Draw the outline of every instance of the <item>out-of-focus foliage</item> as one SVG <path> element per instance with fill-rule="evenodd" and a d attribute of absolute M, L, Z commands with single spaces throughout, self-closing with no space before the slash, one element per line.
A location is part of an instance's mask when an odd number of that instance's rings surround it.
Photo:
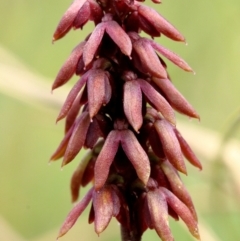
<path fill-rule="evenodd" d="M 0 91 L 0 185 L 0 209 L 1 223 L 0 240 L 54 240 L 58 228 L 71 207 L 68 183 L 77 161 L 60 171 L 60 162 L 47 165 L 50 156 L 55 149 L 62 136 L 62 127 L 60 122 L 56 127 L 55 122 L 59 108 L 44 108 L 46 103 L 33 105 L 32 100 L 23 95 L 24 102 L 7 96 Z M 240 70 L 239 66 L 240 50 L 240 33 L 239 29 L 240 15 L 240 0 L 220 1 L 222 0 L 200 1 L 180 0 L 182 1 L 163 0 L 163 4 L 159 5 L 158 11 L 175 25 L 186 37 L 189 46 L 172 42 L 163 37 L 158 39 L 161 44 L 172 49 L 186 60 L 196 72 L 196 75 L 183 73 L 174 66 L 167 62 L 174 83 L 201 115 L 201 122 L 193 121 L 194 128 L 205 127 L 219 132 L 221 137 L 229 125 L 233 124 L 233 113 L 239 116 L 240 98 Z M 60 1 L 0 0 L 0 46 L 13 53 L 20 62 L 27 65 L 29 70 L 53 80 L 58 70 L 74 46 L 86 36 L 92 30 L 92 25 L 87 25 L 82 32 L 78 31 L 51 45 L 52 34 L 61 16 L 70 3 L 70 0 Z M 227 241 L 240 240 L 240 234 L 238 227 L 240 221 L 239 192 L 231 172 L 221 158 L 217 156 L 215 162 L 210 162 L 206 157 L 202 155 L 203 169 L 201 173 L 188 166 L 189 176 L 186 181 L 198 211 L 200 222 L 205 224 L 215 241 Z M 19 84 L 24 76 L 16 68 L 16 63 L 4 53 L 0 51 L 0 71 L 5 70 L 5 79 L 9 76 L 15 76 L 15 81 Z M 87 217 L 83 216 L 70 235 L 61 240 L 78 240 L 88 230 L 88 239 L 94 240 L 98 238 L 93 231 L 93 227 L 87 224 Z M 178 223 L 171 222 L 176 237 L 180 235 L 177 240 L 193 240 Z M 114 222 L 111 230 L 100 236 L 101 240 L 118 240 L 118 226 Z M 6 221 L 15 232 L 20 234 L 11 239 L 1 238 L 5 232 L 14 236 L 5 223 Z M 147 232 L 142 240 L 159 240 L 154 232 Z M 190 121 L 184 117 L 178 117 L 186 124 Z M 212 145 L 206 138 L 206 145 Z M 51 82 L 47 82 L 50 92 Z M 238 133 L 233 133 L 236 137 L 240 137 Z M 198 142 L 197 134 L 194 141 Z M 8 66 L 8 72 L 4 66 Z"/>

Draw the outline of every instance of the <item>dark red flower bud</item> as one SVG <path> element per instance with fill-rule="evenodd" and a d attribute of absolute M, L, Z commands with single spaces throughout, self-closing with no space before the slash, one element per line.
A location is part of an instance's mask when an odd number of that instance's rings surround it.
<path fill-rule="evenodd" d="M 156 29 L 158 32 L 163 34 L 169 38 L 176 41 L 185 41 L 185 39 L 178 30 L 174 27 L 165 19 L 158 13 L 153 9 L 149 7 L 142 5 L 140 5 L 138 9 L 139 17 L 140 18 L 142 18 Z"/>
<path fill-rule="evenodd" d="M 94 177 L 95 175 L 95 181 L 94 185 L 96 190 L 98 190 L 102 188 L 105 183 L 107 179 L 110 167 L 112 163 L 117 152 L 121 137 L 119 131 L 115 130 L 111 131 L 106 139 L 101 151 L 96 161 L 95 166 L 95 172 Z"/>
<path fill-rule="evenodd" d="M 79 118 L 78 118 L 74 127 L 73 130 L 72 134 L 67 146 L 66 150 L 64 154 L 64 158 L 62 163 L 62 167 L 63 166 L 67 164 L 74 159 L 76 155 L 77 155 L 83 146 L 85 141 L 88 128 L 90 124 L 89 112 L 83 112 Z"/>
<path fill-rule="evenodd" d="M 83 52 L 83 47 L 84 49 L 85 42 L 81 42 L 72 52 L 68 59 L 66 61 L 61 68 L 52 86 L 52 90 L 53 90 L 63 85 L 64 84 L 72 77 L 76 70 L 77 64 L 77 63 Z"/>
<path fill-rule="evenodd" d="M 94 219 L 95 231 L 98 235 L 99 234 L 105 230 L 105 229 L 108 225 L 113 215 L 113 208 L 114 210 L 113 204 L 114 204 L 112 199 L 111 188 L 112 187 L 107 186 L 105 187 L 104 187 L 100 190 L 96 192 L 95 190 L 93 193 L 93 204 L 95 216 Z"/>
<path fill-rule="evenodd" d="M 202 166 L 200 162 L 188 144 L 177 129 L 174 129 L 175 132 L 178 140 L 181 147 L 182 152 L 183 154 L 190 163 L 195 166 L 201 170 L 202 170 Z"/>
<path fill-rule="evenodd" d="M 148 157 L 146 153 L 141 146 L 133 133 L 129 130 L 125 130 L 121 131 L 121 144 L 124 151 L 128 158 L 131 162 L 135 169 L 140 180 L 145 184 L 146 184 L 149 178 L 150 174 L 150 166 Z"/>
<path fill-rule="evenodd" d="M 200 237 L 196 221 L 192 214 L 186 205 L 180 201 L 177 197 L 168 190 L 164 188 L 159 188 L 164 194 L 166 198 L 168 205 L 172 207 L 172 208 L 181 218 L 184 221 L 192 235 L 196 238 L 200 240 Z"/>
<path fill-rule="evenodd" d="M 185 165 L 182 154 L 181 149 L 181 148 L 177 139 L 172 125 L 165 120 L 157 120 L 154 124 L 156 130 L 158 134 L 162 144 L 164 152 L 167 158 L 177 170 L 185 174 L 187 174 L 186 166 Z"/>
<path fill-rule="evenodd" d="M 124 94 L 123 101 L 124 111 L 127 118 L 129 122 L 137 133 L 140 128 L 141 128 L 143 122 L 142 111 L 142 96 L 141 89 L 137 81 L 131 80 L 133 81 L 127 81 L 124 85 Z"/>
<path fill-rule="evenodd" d="M 150 75 L 161 78 L 167 78 L 167 74 L 160 61 L 157 55 L 149 43 L 142 38 L 141 38 L 133 42 L 133 48 L 137 55 L 137 56 L 144 67 Z M 135 58 L 135 56 L 132 57 Z"/>
<path fill-rule="evenodd" d="M 76 17 L 79 10 L 83 5 L 86 1 L 87 0 L 75 0 L 65 13 L 59 23 L 56 30 L 55 31 L 53 37 L 53 41 L 55 41 L 63 37 L 72 27 L 73 22 Z"/>
<path fill-rule="evenodd" d="M 153 191 L 149 191 L 146 196 L 147 198 L 147 202 L 151 220 L 153 227 L 156 231 L 159 236 L 162 240 L 163 241 L 174 241 L 169 225 L 168 216 L 168 208 L 165 196 L 162 192 L 157 189 Z"/>
<path fill-rule="evenodd" d="M 173 110 L 169 104 L 165 99 L 165 98 L 160 95 L 148 82 L 140 79 L 138 79 L 138 82 L 143 92 L 149 100 L 151 104 L 153 104 L 156 109 L 171 123 L 175 125 L 175 115 Z"/>
<path fill-rule="evenodd" d="M 72 202 L 74 202 L 78 199 L 79 195 L 79 191 L 82 181 L 83 176 L 87 166 L 92 157 L 92 153 L 88 152 L 85 156 L 81 161 L 77 168 L 73 174 L 72 178 L 71 179 L 71 188 Z"/>
<path fill-rule="evenodd" d="M 67 233 L 75 223 L 79 217 L 85 209 L 91 200 L 92 198 L 93 188 L 91 188 L 82 200 L 77 204 L 76 205 L 70 212 L 65 220 L 65 221 L 62 226 L 59 232 L 57 239 Z"/>
<path fill-rule="evenodd" d="M 164 94 L 166 97 L 166 98 L 173 108 L 177 110 L 179 112 L 191 117 L 199 119 L 199 115 L 197 113 L 194 109 L 182 95 L 174 86 L 169 79 L 162 79 L 153 77 L 152 79 Z"/>
<path fill-rule="evenodd" d="M 162 169 L 167 178 L 169 182 L 173 193 L 188 207 L 196 221 L 197 221 L 197 215 L 191 198 L 189 194 L 179 176 L 175 168 L 166 160 L 161 163 L 161 165 Z"/>
<path fill-rule="evenodd" d="M 105 21 L 97 25 L 93 32 L 92 33 L 85 46 L 83 53 L 83 60 L 86 66 L 92 61 L 100 44 L 103 37 L 105 31 L 118 46 L 122 52 L 124 54 L 130 56 L 132 49 L 132 45 L 130 40 L 128 36 L 124 31 L 119 25 L 117 22 L 113 21 L 109 20 L 111 21 Z"/>
<path fill-rule="evenodd" d="M 96 115 L 103 104 L 107 104 L 110 99 L 111 95 L 111 89 L 110 84 L 108 78 L 103 70 L 97 70 L 92 73 L 89 76 L 87 83 L 88 92 L 88 96 L 89 114 L 91 119 Z"/>

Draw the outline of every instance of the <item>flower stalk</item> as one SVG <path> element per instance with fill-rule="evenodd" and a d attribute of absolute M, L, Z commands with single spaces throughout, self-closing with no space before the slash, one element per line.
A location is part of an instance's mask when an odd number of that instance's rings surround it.
<path fill-rule="evenodd" d="M 65 130 L 65 136 L 51 158 L 52 162 L 63 157 L 62 166 L 71 162 L 83 148 L 89 149 L 86 155 L 80 162 L 72 177 L 71 182 L 72 201 L 76 202 L 80 195 L 80 188 L 92 183 L 92 187 L 70 212 L 60 230 L 58 237 L 64 236 L 75 223 L 88 204 L 92 203 L 89 215 L 89 223 L 94 223 L 95 231 L 98 235 L 105 230 L 114 216 L 121 225 L 121 237 L 123 241 L 139 241 L 147 229 L 155 229 L 162 241 L 170 241 L 174 240 L 169 226 L 168 217 L 172 216 L 176 220 L 182 219 L 193 236 L 200 240 L 197 223 L 197 215 L 191 198 L 178 173 L 188 174 L 184 157 L 193 165 L 202 170 L 201 164 L 181 134 L 176 128 L 175 110 L 189 117 L 200 119 L 195 110 L 174 86 L 167 71 L 167 65 L 162 58 L 166 58 L 180 68 L 188 72 L 192 72 L 191 67 L 177 55 L 149 38 L 142 37 L 140 32 L 144 32 L 153 38 L 163 35 L 175 41 L 185 42 L 185 37 L 155 10 L 137 1 L 131 0 L 75 0 L 62 17 L 53 36 L 53 42 L 63 37 L 72 29 L 81 29 L 89 21 L 94 21 L 95 27 L 91 34 L 74 49 L 60 70 L 52 86 L 53 90 L 65 84 L 75 73 L 79 78 L 68 95 L 56 120 L 66 119 Z M 154 4 L 162 1 L 154 0 Z"/>

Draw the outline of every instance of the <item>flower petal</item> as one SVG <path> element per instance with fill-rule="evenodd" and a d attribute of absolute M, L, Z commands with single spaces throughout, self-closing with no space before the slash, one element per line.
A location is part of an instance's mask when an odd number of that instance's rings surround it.
<path fill-rule="evenodd" d="M 105 141 L 101 151 L 97 158 L 95 165 L 94 172 L 95 181 L 94 185 L 96 190 L 98 190 L 102 188 L 106 181 L 108 177 L 110 167 L 112 163 L 117 152 L 120 140 L 120 138 L 119 131 L 113 130 L 108 135 Z"/>
<path fill-rule="evenodd" d="M 155 229 L 157 233 L 162 240 L 163 241 L 174 241 L 169 225 L 168 216 L 168 208 L 165 196 L 162 192 L 157 189 L 153 191 L 149 191 L 146 196 L 147 198 L 147 202 L 153 226 Z"/>
<path fill-rule="evenodd" d="M 130 56 L 131 52 L 132 52 L 132 45 L 131 41 L 129 37 L 126 33 L 120 26 L 117 22 L 113 21 L 107 21 L 106 24 L 106 31 L 111 38 L 116 44 L 120 49 L 122 53 L 128 56 Z"/>
<path fill-rule="evenodd" d="M 95 191 L 93 194 L 93 204 L 95 216 L 94 223 L 95 227 L 95 231 L 98 235 L 99 234 L 105 230 L 109 223 L 112 217 L 113 213 L 113 202 L 111 192 L 111 187 L 107 186 L 105 187 L 104 187 L 99 191 Z"/>
<path fill-rule="evenodd" d="M 179 200 L 175 195 L 165 188 L 160 187 L 159 189 L 163 192 L 166 198 L 168 205 L 172 207 L 172 208 L 181 218 L 184 221 L 188 228 L 191 234 L 196 238 L 200 240 L 200 236 L 199 234 L 198 227 L 197 223 L 192 214 L 186 205 Z"/>
<path fill-rule="evenodd" d="M 77 97 L 82 88 L 85 84 L 88 78 L 90 71 L 89 71 L 78 80 L 69 93 L 63 105 L 57 118 L 57 122 L 65 117 L 66 117 L 67 114 L 71 107 L 74 102 L 74 101 Z"/>
<path fill-rule="evenodd" d="M 176 122 L 175 120 L 175 116 L 174 112 L 172 108 L 162 95 L 159 94 L 148 82 L 144 80 L 138 79 L 138 82 L 143 92 L 149 100 L 156 108 L 165 118 L 167 120 L 173 124 L 174 126 Z"/>
<path fill-rule="evenodd" d="M 194 153 L 191 148 L 186 141 L 182 136 L 179 131 L 175 128 L 174 130 L 177 138 L 181 147 L 181 149 L 183 154 L 190 163 L 194 166 L 200 169 L 201 170 L 202 170 L 202 166 L 200 161 L 199 161 L 197 157 Z"/>
<path fill-rule="evenodd" d="M 91 14 L 91 18 L 90 19 L 94 21 L 95 25 L 96 25 L 101 22 L 102 16 L 103 18 L 103 13 L 102 9 L 96 1 L 92 0 L 88 0 L 88 1 L 90 5 Z"/>
<path fill-rule="evenodd" d="M 119 197 L 119 192 L 116 186 L 111 186 L 111 191 L 113 206 L 113 214 L 111 214 L 115 217 L 117 217 L 118 213 L 119 214 L 121 206 L 121 201 Z"/>
<path fill-rule="evenodd" d="M 178 41 L 185 41 L 185 39 L 180 32 L 156 11 L 153 9 L 147 6 L 142 5 L 138 4 L 140 5 L 138 9 L 139 17 L 141 17 L 143 18 L 151 24 L 155 28 L 161 33 L 173 40 Z"/>
<path fill-rule="evenodd" d="M 200 118 L 198 114 L 193 107 L 189 103 L 185 98 L 174 86 L 169 79 L 162 79 L 153 77 L 152 79 L 157 86 L 161 89 L 166 97 L 166 98 L 173 108 L 179 112 L 186 115 L 190 117 L 199 119 Z"/>
<path fill-rule="evenodd" d="M 110 82 L 109 77 L 106 73 L 105 71 L 104 86 L 104 93 L 105 91 L 103 105 L 104 105 L 108 104 L 112 96 L 112 88 Z"/>
<path fill-rule="evenodd" d="M 90 75 L 89 76 L 87 84 L 88 95 L 89 113 L 91 119 L 97 114 L 99 110 L 102 106 L 104 102 L 105 96 L 105 73 L 103 70 L 97 69 L 99 70 L 92 70 Z"/>
<path fill-rule="evenodd" d="M 67 132 L 71 127 L 75 121 L 80 110 L 82 105 L 81 100 L 83 92 L 81 92 L 74 101 L 70 109 L 67 114 L 65 121 L 65 133 L 67 133 Z"/>
<path fill-rule="evenodd" d="M 122 130 L 121 133 L 121 145 L 124 151 L 128 158 L 131 162 L 134 167 L 139 178 L 145 185 L 147 184 L 150 174 L 150 165 L 148 157 L 146 153 L 141 146 L 132 131 L 128 130 Z"/>
<path fill-rule="evenodd" d="M 137 81 L 131 80 L 133 81 L 129 81 L 125 82 L 124 87 L 123 104 L 124 108 L 124 112 L 130 124 L 134 129 L 137 133 L 141 127 L 143 122 L 142 111 L 142 96 L 141 89 Z"/>
<path fill-rule="evenodd" d="M 95 28 L 88 40 L 85 46 L 84 45 L 83 55 L 83 59 L 85 66 L 89 65 L 90 63 L 93 59 L 99 46 L 101 42 L 105 31 L 106 25 L 106 23 L 104 22 L 99 24 L 95 27 Z"/>
<path fill-rule="evenodd" d="M 183 202 L 184 202 L 187 207 L 188 207 L 196 221 L 197 221 L 197 215 L 191 198 L 188 192 L 178 174 L 175 168 L 169 163 L 170 162 L 166 160 L 161 163 L 161 167 L 169 182 L 171 187 L 172 192 Z"/>
<path fill-rule="evenodd" d="M 163 159 L 165 157 L 164 153 L 163 148 L 158 135 L 155 128 L 151 128 L 150 132 L 149 133 L 149 144 L 150 144 L 152 149 L 154 153 L 158 158 Z"/>
<path fill-rule="evenodd" d="M 52 86 L 52 90 L 53 90 L 63 85 L 64 84 L 72 77 L 76 70 L 78 61 L 80 58 L 83 52 L 84 44 L 85 46 L 85 42 L 86 41 L 82 42 L 74 48 L 74 49 L 59 71 L 57 76 Z"/>
<path fill-rule="evenodd" d="M 163 148 L 165 154 L 167 158 L 176 169 L 181 172 L 185 174 L 187 174 L 186 167 L 184 161 L 179 143 L 177 138 L 174 132 L 172 125 L 167 121 L 163 119 L 164 120 L 157 120 L 154 124 L 155 127 L 161 141 Z"/>
<path fill-rule="evenodd" d="M 72 202 L 74 202 L 78 199 L 79 195 L 79 191 L 81 184 L 83 175 L 89 162 L 92 157 L 92 153 L 90 152 L 85 155 L 85 156 L 81 161 L 77 168 L 74 172 L 71 179 L 71 183 L 70 185 L 72 198 Z"/>
<path fill-rule="evenodd" d="M 140 61 L 148 71 L 150 75 L 161 78 L 167 78 L 167 74 L 158 57 L 156 53 L 148 41 L 142 38 L 141 38 L 136 41 L 133 44 L 134 51 L 136 52 Z"/>
<path fill-rule="evenodd" d="M 73 132 L 74 127 L 74 123 L 71 128 L 68 130 L 60 144 L 56 150 L 52 155 L 50 159 L 52 161 L 54 161 L 62 157 L 63 157 L 63 156 L 65 152 L 69 141 Z"/>
<path fill-rule="evenodd" d="M 89 162 L 83 174 L 81 182 L 81 186 L 84 187 L 88 185 L 94 178 L 94 168 L 96 160 L 96 158 L 94 155 Z"/>
<path fill-rule="evenodd" d="M 90 120 L 88 112 L 83 112 L 79 118 L 74 127 L 73 132 L 69 141 L 68 144 L 67 148 L 65 152 L 64 157 L 62 164 L 62 166 L 66 165 L 67 164 L 75 158 L 75 157 L 79 152 L 83 146 L 85 141 L 87 132 L 90 124 Z"/>
<path fill-rule="evenodd" d="M 55 41 L 61 38 L 71 29 L 72 25 L 73 22 L 79 10 L 83 5 L 86 1 L 87 0 L 75 0 L 70 6 L 64 14 L 59 23 L 54 33 L 53 37 L 53 41 Z"/>
<path fill-rule="evenodd" d="M 86 1 L 78 12 L 72 25 L 73 25 L 74 29 L 81 28 L 85 25 L 90 18 L 91 11 L 90 9 L 90 5 L 88 1 Z"/>
<path fill-rule="evenodd" d="M 92 198 L 92 196 L 93 188 L 91 188 L 84 197 L 70 212 L 65 220 L 65 221 L 60 229 L 57 239 L 61 237 L 68 232 L 75 223 L 84 210 L 87 206 Z"/>
<path fill-rule="evenodd" d="M 176 65 L 184 70 L 189 72 L 193 72 L 193 71 L 189 65 L 181 58 L 178 55 L 171 51 L 165 48 L 157 43 L 156 43 L 152 40 L 148 40 L 153 48 Z"/>
<path fill-rule="evenodd" d="M 100 127 L 99 124 L 98 120 L 94 117 L 90 124 L 87 134 L 86 139 L 84 145 L 84 147 L 92 149 L 96 143 L 99 138 L 104 136 Z"/>

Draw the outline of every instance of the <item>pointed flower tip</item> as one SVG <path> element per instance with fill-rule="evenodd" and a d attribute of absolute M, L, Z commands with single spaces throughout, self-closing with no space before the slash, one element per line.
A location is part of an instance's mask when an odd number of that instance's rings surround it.
<path fill-rule="evenodd" d="M 58 235 L 56 239 L 56 240 L 60 240 L 58 239 L 65 235 L 66 232 L 64 232 L 61 230 L 60 230 Z"/>
<path fill-rule="evenodd" d="M 201 239 L 198 228 L 196 228 L 192 233 L 192 234 L 197 240 L 201 241 Z"/>
<path fill-rule="evenodd" d="M 183 166 L 177 170 L 187 176 L 188 175 L 187 170 L 185 166 Z"/>
<path fill-rule="evenodd" d="M 192 118 L 193 118 L 197 119 L 200 123 L 200 120 L 201 122 L 200 115 L 195 111 L 191 113 L 191 117 L 189 119 L 191 122 Z"/>
<path fill-rule="evenodd" d="M 199 165 L 197 167 L 199 171 L 202 171 L 202 166 L 200 162 Z"/>
<path fill-rule="evenodd" d="M 60 114 L 62 113 L 60 113 L 57 118 L 56 120 L 56 124 L 65 117 Z"/>
<path fill-rule="evenodd" d="M 53 83 L 51 90 L 51 94 L 53 94 L 53 91 L 57 88 Z"/>
<path fill-rule="evenodd" d="M 176 122 L 175 115 L 172 117 L 167 119 L 172 125 L 172 126 L 176 127 Z"/>
<path fill-rule="evenodd" d="M 50 165 L 52 165 L 50 164 L 54 161 L 50 159 L 47 164 Z"/>
<path fill-rule="evenodd" d="M 55 154 L 55 152 L 50 158 L 50 160 L 48 162 L 49 164 L 52 163 L 52 162 L 57 160 L 58 158 Z"/>
<path fill-rule="evenodd" d="M 67 232 L 63 230 L 63 232 L 61 229 L 56 239 L 56 240 L 60 240 L 58 239 L 60 238 L 66 234 Z"/>
<path fill-rule="evenodd" d="M 57 39 L 54 35 L 52 38 L 52 44 L 56 43 L 54 42 L 57 41 Z"/>
<path fill-rule="evenodd" d="M 67 164 L 67 160 L 64 158 L 61 165 L 61 170 L 63 170 L 63 167 Z"/>

